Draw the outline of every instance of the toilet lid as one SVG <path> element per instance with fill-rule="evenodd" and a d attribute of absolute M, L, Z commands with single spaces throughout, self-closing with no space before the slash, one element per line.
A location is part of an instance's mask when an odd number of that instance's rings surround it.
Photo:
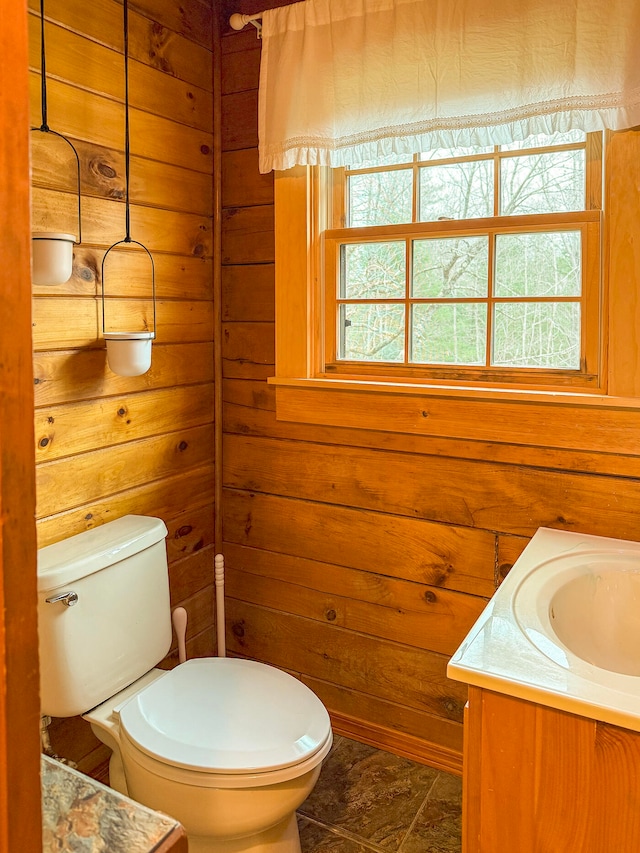
<path fill-rule="evenodd" d="M 228 773 L 266 772 L 300 763 L 322 748 L 331 732 L 328 713 L 316 695 L 297 679 L 273 667 L 247 660 L 224 658 L 206 658 L 187 661 L 143 689 L 119 710 L 120 723 L 125 732 L 141 751 L 165 763 L 198 771 Z"/>

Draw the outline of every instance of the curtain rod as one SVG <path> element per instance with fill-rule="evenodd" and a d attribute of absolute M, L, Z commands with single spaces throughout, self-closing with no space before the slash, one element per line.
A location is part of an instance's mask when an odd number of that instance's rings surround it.
<path fill-rule="evenodd" d="M 248 23 L 256 27 L 258 39 L 262 37 L 262 25 L 261 21 L 263 14 L 262 12 L 251 15 L 246 15 L 238 13 L 232 14 L 229 21 L 230 25 L 233 29 L 238 31 L 243 29 Z"/>

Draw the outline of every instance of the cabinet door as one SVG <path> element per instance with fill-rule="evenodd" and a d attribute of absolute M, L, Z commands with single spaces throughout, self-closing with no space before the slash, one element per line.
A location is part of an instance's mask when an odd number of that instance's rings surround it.
<path fill-rule="evenodd" d="M 465 716 L 464 790 L 463 807 L 463 852 L 470 853 L 565 853 L 572 851 L 583 853 L 629 853 L 640 850 L 640 734 L 478 688 L 470 687 L 469 708 Z"/>

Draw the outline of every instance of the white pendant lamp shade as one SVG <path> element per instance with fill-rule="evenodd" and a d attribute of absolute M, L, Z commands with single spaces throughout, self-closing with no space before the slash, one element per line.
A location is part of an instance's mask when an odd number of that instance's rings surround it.
<path fill-rule="evenodd" d="M 57 285 L 65 283 L 72 275 L 74 235 L 58 232 L 33 232 L 32 237 L 32 280 L 34 285 Z"/>
<path fill-rule="evenodd" d="M 103 334 L 106 342 L 108 366 L 112 372 L 122 376 L 138 376 L 147 372 L 151 364 L 152 341 L 154 337 L 154 332 L 108 332 Z"/>

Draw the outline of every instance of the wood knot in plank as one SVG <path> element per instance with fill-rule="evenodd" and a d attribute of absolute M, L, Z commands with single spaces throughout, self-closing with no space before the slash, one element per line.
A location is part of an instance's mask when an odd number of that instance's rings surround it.
<path fill-rule="evenodd" d="M 113 179 L 117 176 L 117 172 L 113 167 L 106 163 L 99 162 L 96 167 L 98 172 L 104 177 L 109 179 Z"/>
<path fill-rule="evenodd" d="M 98 267 L 98 263 L 94 253 L 82 250 L 74 258 L 74 276 L 78 277 L 85 282 L 98 282 L 100 279 L 100 273 Z"/>
<path fill-rule="evenodd" d="M 125 197 L 125 189 L 124 180 L 120 178 L 116 163 L 109 161 L 106 156 L 102 154 L 91 159 L 89 163 L 89 176 L 92 183 L 96 187 L 109 198 L 122 199 Z"/>
<path fill-rule="evenodd" d="M 432 586 L 444 586 L 447 582 L 449 575 L 454 572 L 454 567 L 449 564 L 447 565 L 436 565 L 426 566 L 424 577 L 425 582 Z"/>
<path fill-rule="evenodd" d="M 456 699 L 452 697 L 444 697 L 440 702 L 441 707 L 444 709 L 446 716 L 450 719 L 462 722 L 463 712 L 463 705 Z"/>

